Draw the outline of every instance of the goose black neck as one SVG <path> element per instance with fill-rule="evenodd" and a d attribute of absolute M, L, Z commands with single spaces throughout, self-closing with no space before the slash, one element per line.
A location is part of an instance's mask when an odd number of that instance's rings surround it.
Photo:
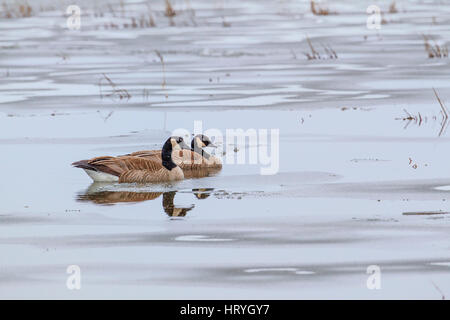
<path fill-rule="evenodd" d="M 162 157 L 162 165 L 167 169 L 170 171 L 171 170 L 177 166 L 173 161 L 172 158 L 172 145 L 170 139 L 168 139 L 165 143 L 162 149 L 161 155 Z"/>
<path fill-rule="evenodd" d="M 210 158 L 210 154 L 205 151 L 199 146 L 198 145 L 196 137 L 194 137 L 191 142 L 191 151 L 196 152 L 196 153 L 201 155 L 202 156 L 206 159 L 208 159 Z"/>
<path fill-rule="evenodd" d="M 197 153 L 199 154 L 206 159 L 208 159 L 210 158 L 210 154 L 203 150 L 203 149 L 196 145 L 194 147 L 194 143 L 191 144 L 191 149 L 192 151 Z"/>

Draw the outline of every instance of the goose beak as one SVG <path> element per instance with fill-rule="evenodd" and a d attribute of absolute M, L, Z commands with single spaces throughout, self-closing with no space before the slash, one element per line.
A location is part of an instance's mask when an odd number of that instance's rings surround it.
<path fill-rule="evenodd" d="M 207 146 L 213 148 L 218 148 L 218 146 L 212 143 L 211 143 Z"/>

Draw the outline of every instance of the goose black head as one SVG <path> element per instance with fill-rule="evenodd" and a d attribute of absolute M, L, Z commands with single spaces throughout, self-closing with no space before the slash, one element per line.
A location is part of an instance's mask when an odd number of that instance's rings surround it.
<path fill-rule="evenodd" d="M 202 134 L 199 134 L 194 137 L 191 142 L 191 150 L 194 151 L 200 151 L 202 148 L 207 147 L 216 147 L 218 146 L 214 145 L 208 137 Z"/>
<path fill-rule="evenodd" d="M 162 162 L 163 166 L 169 170 L 171 170 L 177 166 L 173 161 L 172 158 L 172 152 L 178 150 L 185 149 L 189 149 L 189 147 L 184 141 L 182 137 L 176 136 L 171 136 L 171 137 L 167 139 L 163 146 L 161 155 L 162 157 Z"/>
<path fill-rule="evenodd" d="M 182 137 L 177 136 L 173 136 L 169 138 L 171 139 L 170 140 L 172 145 L 172 149 L 174 150 L 183 149 L 188 149 L 189 151 L 189 146 L 187 145 Z"/>

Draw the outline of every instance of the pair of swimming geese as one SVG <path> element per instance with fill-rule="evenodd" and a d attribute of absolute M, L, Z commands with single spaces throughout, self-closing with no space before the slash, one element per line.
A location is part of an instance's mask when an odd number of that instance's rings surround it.
<path fill-rule="evenodd" d="M 221 169 L 222 165 L 220 159 L 207 153 L 203 148 L 208 147 L 216 147 L 206 135 L 196 135 L 192 140 L 190 148 L 185 142 L 182 137 L 174 136 L 167 139 L 161 150 L 144 150 L 117 157 L 107 156 L 98 157 L 87 160 L 83 160 L 72 163 L 74 167 L 84 169 L 87 174 L 96 182 L 142 183 L 153 182 L 167 182 L 179 180 L 186 178 L 206 176 Z"/>

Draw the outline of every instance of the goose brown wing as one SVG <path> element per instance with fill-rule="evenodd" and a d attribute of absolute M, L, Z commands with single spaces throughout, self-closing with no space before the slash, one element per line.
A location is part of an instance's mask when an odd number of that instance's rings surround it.
<path fill-rule="evenodd" d="M 142 170 L 148 172 L 156 172 L 162 168 L 161 162 L 155 161 L 148 159 L 138 157 L 126 156 L 120 157 L 99 157 L 88 160 L 84 160 L 77 162 L 73 164 L 74 166 L 86 169 L 108 173 L 119 177 L 126 172 L 136 170 Z"/>
<path fill-rule="evenodd" d="M 143 151 L 139 151 L 131 153 L 125 156 L 132 156 L 146 158 L 152 158 L 156 156 L 162 157 L 161 156 L 161 150 L 141 150 Z"/>

